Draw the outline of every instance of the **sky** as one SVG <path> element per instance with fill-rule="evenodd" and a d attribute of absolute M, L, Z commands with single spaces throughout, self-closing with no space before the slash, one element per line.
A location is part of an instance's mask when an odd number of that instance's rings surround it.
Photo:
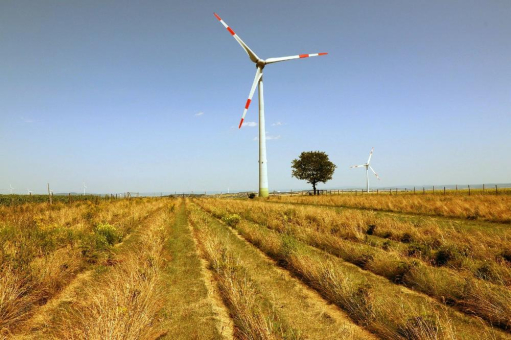
<path fill-rule="evenodd" d="M 247 126 L 237 129 L 256 69 L 244 51 L 212 14 L 216 11 L 261 59 L 308 53 L 328 52 L 328 56 L 295 60 L 269 65 L 264 70 L 264 80 L 269 190 L 307 189 L 309 184 L 291 177 L 291 161 L 305 151 L 324 151 L 337 166 L 333 179 L 318 188 L 365 187 L 365 170 L 348 168 L 365 162 L 372 147 L 376 148 L 371 163 L 382 179 L 371 178 L 371 185 L 380 186 L 502 183 L 511 182 L 511 1 L 265 1 L 47 1 L 1 0 L 0 11 L 0 193 L 8 193 L 10 184 L 16 193 L 44 193 L 49 182 L 54 192 L 81 192 L 85 182 L 89 193 L 141 192 L 201 192 L 258 190 L 258 116 L 257 93 L 245 119 Z"/>

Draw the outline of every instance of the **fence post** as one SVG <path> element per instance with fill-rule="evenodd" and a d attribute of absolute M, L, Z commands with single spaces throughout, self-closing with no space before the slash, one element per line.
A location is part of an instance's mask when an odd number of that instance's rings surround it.
<path fill-rule="evenodd" d="M 49 199 L 49 204 L 52 204 L 52 197 L 50 189 L 49 183 L 47 184 Z"/>
<path fill-rule="evenodd" d="M 423 196 L 425 193 L 425 187 L 423 187 Z"/>
<path fill-rule="evenodd" d="M 434 185 L 432 189 L 434 195 L 435 192 L 435 188 Z"/>
<path fill-rule="evenodd" d="M 443 193 L 445 197 L 446 192 L 446 188 L 444 185 L 444 188 Z"/>
<path fill-rule="evenodd" d="M 497 196 L 498 194 L 498 189 L 496 184 L 495 186 L 495 192 Z"/>
<path fill-rule="evenodd" d="M 389 189 L 389 194 L 392 195 L 392 189 Z"/>
<path fill-rule="evenodd" d="M 470 185 L 468 185 L 468 193 L 470 197 L 471 194 Z"/>
<path fill-rule="evenodd" d="M 416 193 L 416 188 L 414 187 L 413 191 L 414 189 L 414 196 Z"/>
<path fill-rule="evenodd" d="M 485 185 L 484 183 L 482 187 L 483 193 L 485 192 Z"/>
<path fill-rule="evenodd" d="M 70 205 L 71 201 L 71 193 L 69 193 L 68 196 L 68 202 Z"/>
<path fill-rule="evenodd" d="M 377 189 L 377 196 L 379 193 L 379 189 Z"/>

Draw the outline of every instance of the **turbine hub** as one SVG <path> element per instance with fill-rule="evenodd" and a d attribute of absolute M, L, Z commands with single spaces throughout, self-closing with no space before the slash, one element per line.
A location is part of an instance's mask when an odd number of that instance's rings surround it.
<path fill-rule="evenodd" d="M 256 66 L 259 68 L 263 69 L 266 64 L 267 63 L 263 60 L 261 59 L 257 61 Z"/>

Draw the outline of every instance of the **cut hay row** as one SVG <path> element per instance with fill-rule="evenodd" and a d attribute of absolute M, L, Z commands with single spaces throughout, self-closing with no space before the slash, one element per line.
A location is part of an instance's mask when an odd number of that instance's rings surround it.
<path fill-rule="evenodd" d="M 381 337 L 389 339 L 432 338 L 452 338 L 475 339 L 510 338 L 507 334 L 487 326 L 481 321 L 464 315 L 425 296 L 398 286 L 381 277 L 360 269 L 320 250 L 308 246 L 292 235 L 279 233 L 232 216 L 224 216 L 224 220 L 241 233 L 241 235 L 287 268 L 317 290 L 329 300 L 345 310 L 357 322 Z"/>
<path fill-rule="evenodd" d="M 161 203 L 156 202 L 149 204 L 133 205 L 123 201 L 113 204 L 101 203 L 97 205 L 86 203 L 77 203 L 70 206 L 54 205 L 49 210 L 47 205 L 40 204 L 29 206 L 8 207 L 2 208 L 3 219 L 0 223 L 1 258 L 0 289 L 0 329 L 3 334 L 15 334 L 26 327 L 35 312 L 45 305 L 74 280 L 77 274 L 95 266 L 108 265 L 115 244 L 123 241 L 135 230 L 142 225 L 147 216 L 158 210 Z"/>
<path fill-rule="evenodd" d="M 284 271 L 276 266 L 275 262 L 269 259 L 254 247 L 236 235 L 222 224 L 192 205 L 190 209 L 190 220 L 194 228 L 196 238 L 205 257 L 207 259 L 225 303 L 229 308 L 235 324 L 235 337 L 239 339 L 372 339 L 372 335 L 353 324 L 344 314 L 337 310 Z"/>
<path fill-rule="evenodd" d="M 505 223 L 511 223 L 511 195 L 484 195 L 464 196 L 446 195 L 448 196 L 432 195 L 383 195 L 368 194 L 364 195 L 345 195 L 323 196 L 280 196 L 278 201 L 285 202 L 318 205 L 323 205 L 374 210 L 398 212 L 436 216 L 441 216 L 464 219 L 477 220 Z"/>
<path fill-rule="evenodd" d="M 485 319 L 492 325 L 506 329 L 511 329 L 511 291 L 507 288 L 496 285 L 472 277 L 464 273 L 445 268 L 431 266 L 418 259 L 410 259 L 390 249 L 385 250 L 369 245 L 342 239 L 334 235 L 327 233 L 313 225 L 295 225 L 292 221 L 282 224 L 274 224 L 272 219 L 273 215 L 268 210 L 264 215 L 256 213 L 257 209 L 250 209 L 250 218 L 284 235 L 291 235 L 300 241 L 328 252 L 373 273 L 384 277 L 392 281 L 403 285 L 436 298 L 439 302 L 454 306 L 458 309 L 470 315 L 475 314 Z M 223 210 L 215 209 L 214 214 L 221 218 L 229 218 L 230 214 L 225 211 L 237 212 L 242 216 L 245 211 L 235 209 L 236 204 L 229 204 L 229 208 Z M 212 212 L 208 207 L 211 201 L 207 200 L 202 202 L 205 208 Z"/>

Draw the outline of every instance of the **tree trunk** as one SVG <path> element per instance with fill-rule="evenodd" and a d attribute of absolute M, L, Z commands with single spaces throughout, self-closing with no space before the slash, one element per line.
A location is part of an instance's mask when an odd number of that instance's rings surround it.
<path fill-rule="evenodd" d="M 317 193 L 316 187 L 316 183 L 312 183 L 313 187 L 314 195 L 318 194 Z"/>

